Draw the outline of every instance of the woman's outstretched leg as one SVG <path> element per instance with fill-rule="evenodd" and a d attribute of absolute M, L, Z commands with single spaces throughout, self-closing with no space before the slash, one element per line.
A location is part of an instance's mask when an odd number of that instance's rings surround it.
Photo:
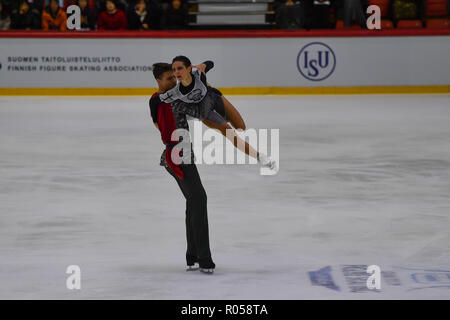
<path fill-rule="evenodd" d="M 224 105 L 227 119 L 235 129 L 242 130 L 246 130 L 246 126 L 244 121 L 242 117 L 236 108 L 222 95 L 222 98 Z"/>
<path fill-rule="evenodd" d="M 224 121 L 222 124 L 218 124 L 209 120 L 202 120 L 204 124 L 211 128 L 219 131 L 232 142 L 235 147 L 246 154 L 258 160 L 258 152 L 252 147 L 244 140 L 243 140 L 237 135 L 235 131 L 229 124 Z M 227 136 L 227 130 L 230 130 L 228 134 Z"/>

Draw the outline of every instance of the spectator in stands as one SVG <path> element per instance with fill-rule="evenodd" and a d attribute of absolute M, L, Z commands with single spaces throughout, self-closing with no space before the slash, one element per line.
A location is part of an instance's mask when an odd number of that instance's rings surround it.
<path fill-rule="evenodd" d="M 309 17 L 308 26 L 309 28 L 318 29 L 331 29 L 334 25 L 333 17 L 335 8 L 335 1 L 325 0 L 310 0 L 308 4 L 308 13 Z"/>
<path fill-rule="evenodd" d="M 123 12 L 127 12 L 129 7 L 133 7 L 135 5 L 136 1 L 137 0 L 115 0 L 115 4 L 116 8 L 123 11 Z M 101 12 L 105 10 L 106 8 L 106 0 L 96 0 L 96 8 L 97 12 Z"/>
<path fill-rule="evenodd" d="M 9 14 L 4 10 L 3 9 L 3 2 L 0 1 L 0 30 L 7 30 L 10 28 L 11 20 Z"/>
<path fill-rule="evenodd" d="M 30 11 L 31 10 L 37 15 L 38 15 L 40 20 L 41 20 L 43 9 L 49 4 L 49 0 L 27 0 L 28 3 L 30 7 Z M 41 25 L 41 22 L 40 23 Z"/>
<path fill-rule="evenodd" d="M 172 0 L 169 4 L 168 8 L 164 13 L 162 21 L 162 27 L 165 29 L 185 29 L 188 23 L 188 10 L 186 4 L 179 0 Z"/>
<path fill-rule="evenodd" d="M 117 8 L 115 0 L 106 0 L 106 10 L 101 12 L 99 15 L 97 24 L 99 30 L 110 30 L 127 29 L 128 24 L 127 23 L 127 19 L 125 13 L 121 10 Z"/>
<path fill-rule="evenodd" d="M 95 28 L 95 18 L 94 13 L 91 9 L 88 4 L 88 0 L 78 0 L 76 4 L 80 7 L 81 13 L 81 28 L 84 30 L 94 30 Z"/>
<path fill-rule="evenodd" d="M 77 0 L 63 0 L 62 7 L 65 8 L 66 8 L 72 5 L 78 5 L 77 2 Z"/>
<path fill-rule="evenodd" d="M 354 20 L 363 28 L 367 28 L 365 11 L 364 8 L 367 8 L 367 0 L 343 0 L 343 21 L 345 27 L 351 27 Z"/>
<path fill-rule="evenodd" d="M 158 5 L 154 1 L 150 1 L 150 3 L 144 0 L 138 0 L 134 6 L 130 10 L 128 16 L 128 24 L 130 29 L 135 30 L 139 30 L 160 29 L 160 17 Z"/>
<path fill-rule="evenodd" d="M 305 24 L 305 10 L 304 1 L 284 0 L 278 1 L 274 4 L 275 14 L 275 19 L 277 27 L 283 29 L 295 29 L 304 28 Z"/>
<path fill-rule="evenodd" d="M 45 1 L 47 1 L 47 5 L 49 0 L 1 0 L 0 1 L 3 2 L 3 6 L 9 9 L 8 12 L 11 12 L 11 17 L 13 16 L 12 15 L 19 12 L 21 3 L 25 1 L 27 2 L 30 9 L 34 14 L 38 15 L 39 19 L 39 28 L 41 24 L 42 9 L 43 11 Z"/>
<path fill-rule="evenodd" d="M 91 12 L 95 12 L 96 2 L 97 4 L 98 0 L 87 0 L 87 5 L 90 9 Z M 64 0 L 64 6 L 62 7 L 66 8 L 70 6 L 71 5 L 77 5 L 79 6 L 78 2 L 80 2 L 77 0 Z"/>
<path fill-rule="evenodd" d="M 392 17 L 395 25 L 397 24 L 398 20 L 419 19 L 422 11 L 423 1 L 419 0 L 392 0 Z"/>
<path fill-rule="evenodd" d="M 67 18 L 66 13 L 59 5 L 59 0 L 50 0 L 50 4 L 42 13 L 42 30 L 52 30 L 67 31 Z"/>
<path fill-rule="evenodd" d="M 11 17 L 11 29 L 23 29 L 27 30 L 34 29 L 41 29 L 41 20 L 40 16 L 35 13 L 30 7 L 29 3 L 25 0 L 24 0 L 19 3 L 19 6 L 13 9 Z"/>

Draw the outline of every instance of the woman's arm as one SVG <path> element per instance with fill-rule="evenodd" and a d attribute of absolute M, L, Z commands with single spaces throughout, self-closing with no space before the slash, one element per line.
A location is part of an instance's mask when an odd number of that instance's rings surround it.
<path fill-rule="evenodd" d="M 208 60 L 198 65 L 192 67 L 201 71 L 201 72 L 206 74 L 206 73 L 214 67 L 214 62 L 210 60 Z"/>

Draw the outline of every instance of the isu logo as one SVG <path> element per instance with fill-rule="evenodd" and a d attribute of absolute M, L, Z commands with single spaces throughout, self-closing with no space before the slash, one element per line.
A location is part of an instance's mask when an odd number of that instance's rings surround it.
<path fill-rule="evenodd" d="M 321 81 L 329 77 L 333 72 L 335 68 L 336 64 L 336 58 L 334 53 L 332 49 L 328 46 L 322 43 L 318 42 L 315 42 L 308 44 L 302 48 L 297 57 L 297 65 L 298 69 L 302 76 L 309 80 L 314 81 Z"/>

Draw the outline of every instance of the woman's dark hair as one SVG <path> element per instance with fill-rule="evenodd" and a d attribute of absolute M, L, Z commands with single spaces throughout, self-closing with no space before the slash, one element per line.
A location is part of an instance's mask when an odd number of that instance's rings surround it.
<path fill-rule="evenodd" d="M 174 59 L 173 57 L 172 64 L 176 61 L 182 62 L 185 66 L 186 68 L 190 66 L 191 66 L 191 61 L 185 56 L 183 56 L 179 55 L 181 56 L 176 56 Z"/>
<path fill-rule="evenodd" d="M 155 79 L 161 79 L 161 77 L 165 72 L 172 71 L 172 69 L 171 64 L 165 63 L 156 63 L 152 65 L 153 76 L 154 74 Z"/>

